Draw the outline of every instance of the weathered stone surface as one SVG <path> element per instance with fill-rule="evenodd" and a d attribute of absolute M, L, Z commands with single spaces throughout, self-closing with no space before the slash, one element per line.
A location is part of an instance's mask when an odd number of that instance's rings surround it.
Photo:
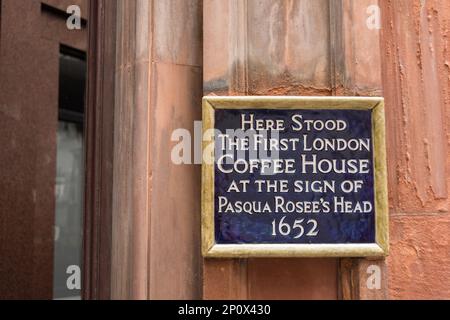
<path fill-rule="evenodd" d="M 170 1 L 158 0 L 150 1 L 118 0 L 117 39 L 116 103 L 115 108 L 114 202 L 112 229 L 112 297 L 116 299 L 197 299 L 201 297 L 200 268 L 200 167 L 188 164 L 178 165 L 171 160 L 172 132 L 176 129 L 192 130 L 195 121 L 201 119 L 201 97 L 202 93 L 200 32 L 201 28 L 201 4 L 199 0 L 185 1 Z"/>
<path fill-rule="evenodd" d="M 450 108 L 450 87 L 449 66 L 450 56 L 448 35 L 450 26 L 450 1 L 439 1 L 400 0 L 396 1 L 382 1 L 383 23 L 382 35 L 383 87 L 386 100 L 390 204 L 395 212 L 448 212 L 449 208 L 448 186 L 450 181 L 450 161 L 448 144 Z"/>
<path fill-rule="evenodd" d="M 401 214 L 391 217 L 391 253 L 387 261 L 389 270 L 389 294 L 391 299 L 450 299 L 450 286 L 449 282 L 450 268 L 450 216 L 446 214 L 411 214 L 405 215 Z"/>
<path fill-rule="evenodd" d="M 449 145 L 450 89 L 449 64 L 450 58 L 448 34 L 450 29 L 450 3 L 446 1 L 396 0 L 398 1 L 381 1 L 383 16 L 382 42 L 383 76 L 383 87 L 386 99 L 389 183 L 391 214 L 391 252 L 388 259 L 389 285 L 389 297 L 396 299 L 423 298 L 450 298 L 450 238 L 449 199 L 448 194 L 450 161 L 448 143 Z"/>
<path fill-rule="evenodd" d="M 327 299 L 334 300 L 338 298 L 338 292 L 337 288 L 338 284 L 336 271 L 337 265 L 337 259 L 250 259 L 248 263 L 248 299 L 300 299 L 304 300 Z"/>

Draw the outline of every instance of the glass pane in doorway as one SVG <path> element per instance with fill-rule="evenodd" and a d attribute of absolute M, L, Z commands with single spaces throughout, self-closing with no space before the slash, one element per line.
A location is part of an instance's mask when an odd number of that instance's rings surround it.
<path fill-rule="evenodd" d="M 82 253 L 84 198 L 83 200 L 84 186 L 84 105 L 86 74 L 86 65 L 84 53 L 65 48 L 61 48 L 59 71 L 59 117 L 57 137 L 57 168 L 55 192 L 56 204 L 55 221 L 53 295 L 55 299 L 80 299 L 82 282 Z"/>

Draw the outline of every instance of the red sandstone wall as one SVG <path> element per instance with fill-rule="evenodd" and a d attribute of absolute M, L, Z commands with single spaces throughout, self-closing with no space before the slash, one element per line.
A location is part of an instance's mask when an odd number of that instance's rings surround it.
<path fill-rule="evenodd" d="M 450 29 L 450 2 L 437 0 L 383 0 L 382 4 L 383 20 L 382 54 L 383 62 L 383 80 L 387 109 L 388 157 L 389 172 L 391 253 L 387 261 L 388 269 L 389 297 L 393 299 L 420 298 L 450 298 L 450 223 L 448 190 L 449 182 L 449 145 L 450 61 L 449 43 Z"/>

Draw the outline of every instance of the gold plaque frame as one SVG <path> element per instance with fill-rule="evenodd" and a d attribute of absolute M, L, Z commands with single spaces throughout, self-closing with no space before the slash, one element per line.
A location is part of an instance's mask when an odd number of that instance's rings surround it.
<path fill-rule="evenodd" d="M 387 176 L 385 137 L 385 124 L 384 99 L 379 97 L 275 97 L 249 96 L 241 97 L 233 96 L 227 97 L 209 96 L 203 98 L 203 136 L 207 136 L 215 126 L 215 109 L 279 109 L 292 110 L 317 109 L 372 110 L 372 135 L 374 150 L 373 155 L 374 175 L 375 217 L 375 243 L 363 244 L 216 244 L 214 228 L 214 162 L 203 160 L 202 169 L 202 252 L 204 257 L 213 258 L 276 257 L 382 257 L 388 255 L 389 248 Z M 203 140 L 203 151 L 213 142 Z"/>

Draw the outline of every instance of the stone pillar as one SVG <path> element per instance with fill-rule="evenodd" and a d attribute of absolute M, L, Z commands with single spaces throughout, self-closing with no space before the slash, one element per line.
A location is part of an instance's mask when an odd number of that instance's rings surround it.
<path fill-rule="evenodd" d="M 448 280 L 450 276 L 450 243 L 449 184 L 450 180 L 449 133 L 450 105 L 450 61 L 449 39 L 450 21 L 450 3 L 446 1 L 411 1 L 403 0 L 389 1 L 381 1 L 383 16 L 382 42 L 383 76 L 384 91 L 386 98 L 389 180 L 391 216 L 391 253 L 387 260 L 389 272 L 389 297 L 395 299 L 450 299 L 450 287 Z"/>
<path fill-rule="evenodd" d="M 200 165 L 175 165 L 171 160 L 171 133 L 178 128 L 185 128 L 193 132 L 193 120 L 201 120 L 201 72 L 202 62 L 201 39 L 201 0 L 152 0 L 119 0 L 117 4 L 117 57 L 115 113 L 113 211 L 112 215 L 112 281 L 111 296 L 116 299 L 193 299 L 201 297 L 200 280 Z"/>

